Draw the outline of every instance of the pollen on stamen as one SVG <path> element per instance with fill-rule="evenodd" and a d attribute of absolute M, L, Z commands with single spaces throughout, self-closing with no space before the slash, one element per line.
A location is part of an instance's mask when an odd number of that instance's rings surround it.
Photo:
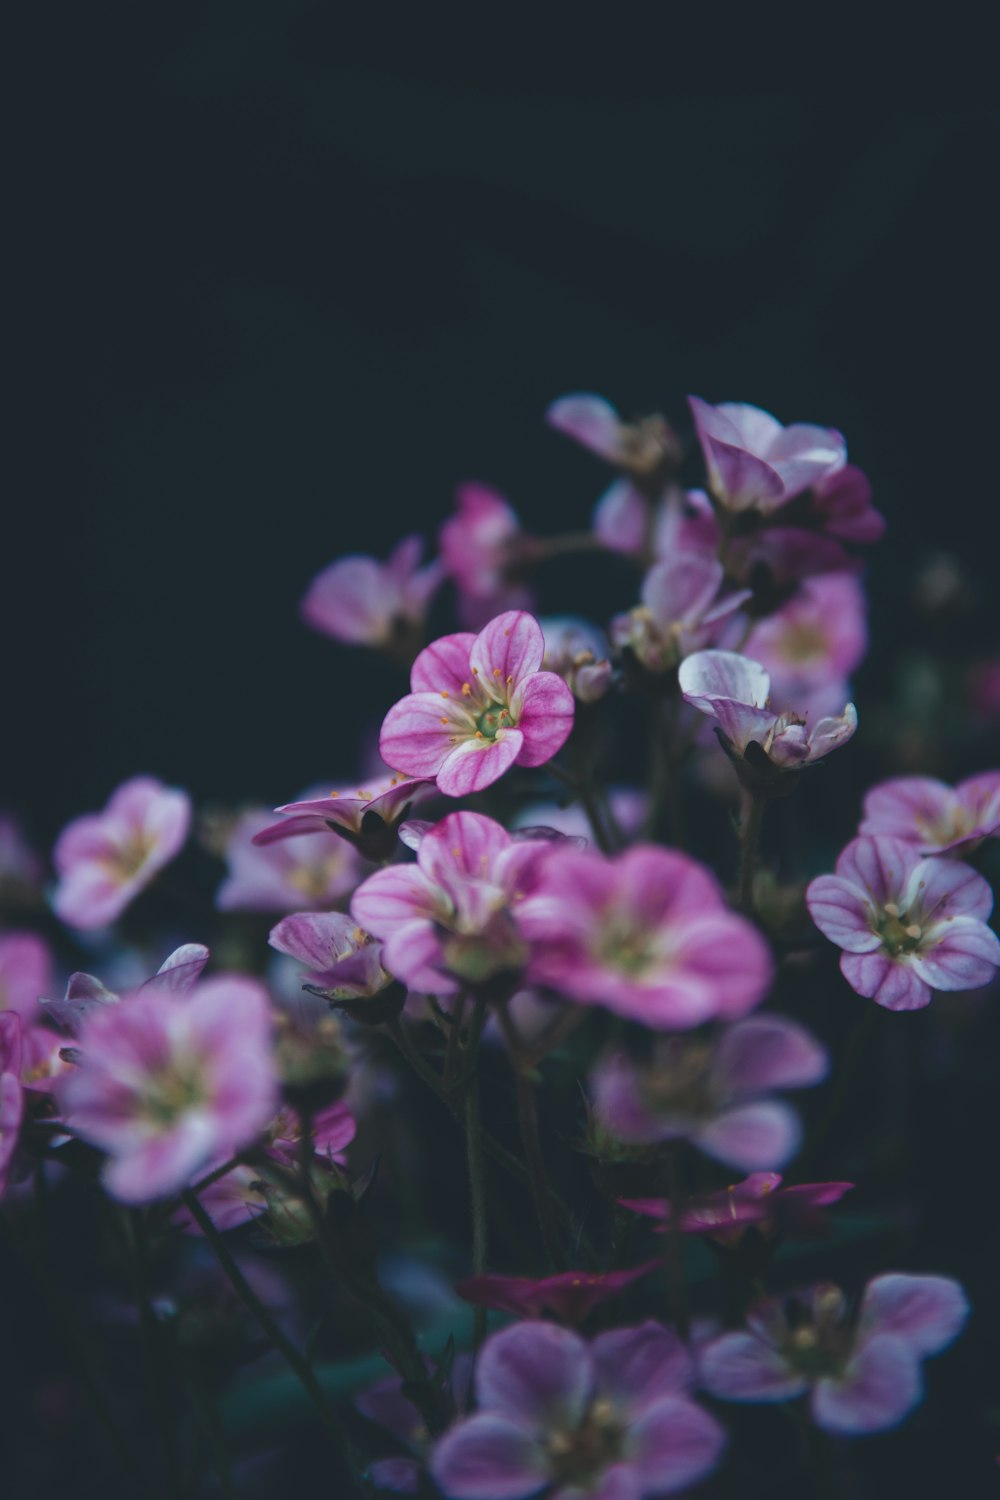
<path fill-rule="evenodd" d="M 440 716 L 440 723 L 446 726 L 449 721 L 447 716 Z"/>
<path fill-rule="evenodd" d="M 461 691 L 463 696 L 467 696 L 471 695 L 471 685 L 467 682 L 463 682 Z"/>
<path fill-rule="evenodd" d="M 478 675 L 478 668 L 472 665 L 471 670 L 472 675 Z"/>
<path fill-rule="evenodd" d="M 335 790 L 331 790 L 328 796 L 332 799 L 337 799 L 340 795 L 339 791 Z"/>
<path fill-rule="evenodd" d="M 889 916 L 898 918 L 900 914 L 900 910 L 897 904 L 893 902 L 889 902 L 885 904 L 884 909 Z"/>
<path fill-rule="evenodd" d="M 514 680 L 513 674 L 509 673 L 506 676 L 505 680 L 507 684 L 511 684 Z"/>
<path fill-rule="evenodd" d="M 904 929 L 906 935 L 913 939 L 921 938 L 922 930 L 917 924 L 911 924 Z"/>
<path fill-rule="evenodd" d="M 502 674 L 500 667 L 493 669 L 493 675 L 496 677 L 500 677 Z"/>
<path fill-rule="evenodd" d="M 484 739 L 484 735 L 482 731 L 476 729 L 475 736 L 476 738 L 481 740 Z"/>
<path fill-rule="evenodd" d="M 440 695 L 443 699 L 447 699 L 449 696 L 448 690 L 441 690 Z"/>

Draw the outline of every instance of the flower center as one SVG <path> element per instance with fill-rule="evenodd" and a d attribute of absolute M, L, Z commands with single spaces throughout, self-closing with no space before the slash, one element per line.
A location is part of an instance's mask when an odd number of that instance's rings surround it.
<path fill-rule="evenodd" d="M 493 742 L 502 729 L 515 727 L 510 709 L 497 703 L 491 703 L 475 718 L 476 736 Z"/>
<path fill-rule="evenodd" d="M 551 1435 L 548 1442 L 548 1451 L 553 1481 L 559 1486 L 584 1484 L 595 1479 L 620 1457 L 623 1430 L 617 1419 L 611 1402 L 599 1398 L 591 1406 L 580 1426 L 573 1432 L 557 1431 Z"/>
<path fill-rule="evenodd" d="M 912 919 L 912 913 L 902 912 L 896 903 L 887 902 L 875 919 L 875 929 L 880 937 L 885 948 L 891 956 L 913 953 L 919 951 L 925 934 L 920 924 Z"/>
<path fill-rule="evenodd" d="M 645 1104 L 654 1112 L 698 1116 L 709 1113 L 711 1106 L 709 1079 L 712 1051 L 709 1046 L 675 1039 L 665 1045 L 655 1064 L 643 1074 L 641 1086 Z"/>
<path fill-rule="evenodd" d="M 151 1082 L 143 1093 L 142 1106 L 145 1117 L 158 1125 L 170 1125 L 187 1110 L 199 1104 L 204 1098 L 205 1091 L 198 1067 L 193 1064 L 186 1067 L 178 1063 L 161 1071 Z"/>
<path fill-rule="evenodd" d="M 800 621 L 789 626 L 784 632 L 780 647 L 782 657 L 790 663 L 798 664 L 824 659 L 827 649 L 827 638 L 821 625 L 810 621 Z"/>

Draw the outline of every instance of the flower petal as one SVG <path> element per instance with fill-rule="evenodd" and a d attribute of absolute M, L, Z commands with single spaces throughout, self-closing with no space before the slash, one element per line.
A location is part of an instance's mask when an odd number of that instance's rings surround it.
<path fill-rule="evenodd" d="M 443 700 L 440 694 L 422 691 L 405 697 L 391 707 L 384 720 L 380 734 L 379 749 L 384 760 L 395 769 L 416 776 L 435 776 L 454 748 L 454 735 L 466 736 L 472 733 L 472 721 L 462 709 Z"/>
<path fill-rule="evenodd" d="M 898 1424 L 921 1399 L 922 1387 L 919 1363 L 911 1347 L 901 1339 L 885 1334 L 873 1338 L 858 1350 L 839 1379 L 820 1379 L 812 1393 L 811 1408 L 816 1424 L 828 1431 L 843 1433 L 861 1433 L 885 1430 Z"/>
<path fill-rule="evenodd" d="M 453 748 L 439 769 L 437 776 L 438 789 L 447 796 L 456 797 L 464 796 L 483 789 L 499 779 L 517 759 L 525 739 L 518 728 L 501 731 L 493 742 L 468 739 Z"/>
<path fill-rule="evenodd" d="M 443 1494 L 454 1500 L 520 1500 L 537 1492 L 549 1481 L 549 1467 L 545 1449 L 523 1426 L 505 1417 L 483 1412 L 459 1423 L 449 1429 L 435 1447 L 430 1466 L 433 1477 Z"/>
<path fill-rule="evenodd" d="M 804 1087 L 820 1082 L 829 1072 L 829 1058 L 825 1048 L 802 1026 L 786 1018 L 775 1015 L 762 1015 L 743 1020 L 725 1030 L 717 1047 L 712 1067 L 713 1086 L 720 1092 L 732 1098 L 776 1088 Z"/>
<path fill-rule="evenodd" d="M 860 1312 L 858 1335 L 860 1340 L 889 1333 L 900 1339 L 920 1356 L 934 1355 L 949 1345 L 963 1328 L 969 1312 L 969 1304 L 962 1287 L 952 1279 L 944 1276 L 891 1273 L 874 1278 L 866 1288 Z"/>
<path fill-rule="evenodd" d="M 470 681 L 470 654 L 476 638 L 472 632 L 458 632 L 440 638 L 430 644 L 418 654 L 411 669 L 411 689 L 413 693 L 430 692 L 438 694 L 447 692 L 454 696 L 461 696 L 463 683 Z"/>
<path fill-rule="evenodd" d="M 615 409 L 603 398 L 594 394 L 580 393 L 560 398 L 551 404 L 545 414 L 545 419 L 550 426 L 570 437 L 582 445 L 613 463 L 619 461 L 621 445 L 621 421 Z"/>
<path fill-rule="evenodd" d="M 936 990 L 951 991 L 975 988 L 990 983 L 1000 967 L 1000 938 L 982 922 L 969 918 L 958 917 L 930 930 L 928 937 L 942 936 L 935 946 L 914 956 L 912 966 L 914 972 Z"/>
<path fill-rule="evenodd" d="M 699 1126 L 691 1138 L 699 1148 L 722 1162 L 747 1170 L 768 1170 L 780 1168 L 794 1155 L 801 1137 L 801 1128 L 797 1114 L 791 1107 L 781 1101 L 763 1101 L 727 1110 Z"/>
<path fill-rule="evenodd" d="M 612 1401 L 617 1409 L 630 1420 L 667 1395 L 682 1393 L 690 1389 L 695 1374 L 689 1351 L 677 1335 L 652 1319 L 637 1326 L 613 1329 L 597 1336 L 590 1345 L 596 1378 L 596 1391 L 599 1396 Z"/>
<path fill-rule="evenodd" d="M 840 961 L 841 972 L 856 992 L 888 1009 L 898 1011 L 919 1009 L 927 1005 L 931 997 L 930 987 L 920 976 L 913 965 L 892 959 L 883 951 L 865 954 L 842 953 Z"/>
<path fill-rule="evenodd" d="M 692 1401 L 679 1396 L 667 1396 L 643 1410 L 637 1421 L 629 1427 L 624 1440 L 623 1456 L 628 1465 L 636 1470 L 642 1481 L 642 1494 L 666 1495 L 685 1488 L 706 1475 L 714 1468 L 727 1441 L 724 1429 L 709 1413 Z"/>
<path fill-rule="evenodd" d="M 585 1343 L 576 1334 L 550 1323 L 528 1322 L 514 1325 L 492 1336 L 484 1346 L 475 1372 L 478 1407 L 520 1424 L 526 1431 L 541 1432 L 553 1426 L 572 1430 L 582 1417 L 593 1379 L 592 1363 Z"/>
<path fill-rule="evenodd" d="M 489 622 L 477 636 L 470 652 L 470 666 L 479 677 L 481 688 L 504 701 L 524 677 L 540 670 L 544 654 L 544 635 L 536 619 L 526 612 L 514 610 L 502 613 Z"/>
<path fill-rule="evenodd" d="M 711 1394 L 724 1399 L 743 1401 L 780 1401 L 792 1399 L 804 1393 L 809 1387 L 808 1379 L 793 1369 L 780 1352 L 750 1332 L 736 1332 L 726 1334 L 710 1343 L 700 1352 L 699 1369 L 702 1383 Z"/>
<path fill-rule="evenodd" d="M 857 953 L 872 952 L 882 947 L 882 940 L 871 924 L 874 908 L 873 903 L 864 890 L 852 881 L 837 875 L 824 875 L 813 880 L 806 889 L 806 903 L 814 923 L 827 938 L 845 951 Z"/>
<path fill-rule="evenodd" d="M 573 693 L 561 677 L 549 671 L 539 671 L 528 677 L 516 688 L 511 701 L 512 713 L 524 742 L 516 759 L 519 765 L 538 766 L 548 761 L 562 748 L 573 727 L 575 708 Z"/>

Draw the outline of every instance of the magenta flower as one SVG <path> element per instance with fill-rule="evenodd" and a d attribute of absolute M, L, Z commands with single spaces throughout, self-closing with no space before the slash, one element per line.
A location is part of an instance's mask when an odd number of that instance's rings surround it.
<path fill-rule="evenodd" d="M 571 1270 L 539 1279 L 491 1274 L 473 1276 L 457 1284 L 456 1289 L 460 1297 L 474 1305 L 512 1313 L 523 1317 L 538 1318 L 547 1312 L 558 1321 L 576 1325 L 583 1321 L 593 1308 L 617 1297 L 623 1289 L 661 1266 L 662 1260 L 655 1259 L 631 1268 L 599 1273 Z"/>
<path fill-rule="evenodd" d="M 611 860 L 593 851 L 558 846 L 538 868 L 532 889 L 517 909 L 518 927 L 531 947 L 526 979 L 582 1003 L 600 1005 L 657 1029 L 688 1028 L 715 1017 L 737 1017 L 758 1005 L 772 978 L 770 954 L 755 926 L 729 911 L 714 876 L 685 854 L 640 844 Z"/>
<path fill-rule="evenodd" d="M 687 657 L 678 669 L 683 698 L 718 725 L 726 751 L 736 760 L 746 757 L 751 744 L 766 757 L 771 769 L 787 770 L 813 763 L 851 739 L 857 727 L 857 711 L 849 702 L 839 715 L 822 718 L 810 728 L 803 717 L 790 711 L 777 713 L 768 706 L 771 686 L 769 674 L 761 664 L 731 651 L 706 650 Z"/>
<path fill-rule="evenodd" d="M 476 1414 L 453 1425 L 437 1443 L 431 1462 L 432 1476 L 449 1500 L 520 1500 L 544 1490 L 554 1500 L 574 1500 L 586 1494 L 617 1500 L 637 1500 L 674 1493 L 694 1483 L 715 1468 L 726 1438 L 718 1422 L 688 1397 L 693 1373 L 689 1354 L 676 1335 L 654 1322 L 603 1332 L 588 1344 L 576 1334 L 551 1323 L 532 1321 L 511 1326 L 493 1335 L 484 1345 L 475 1369 Z"/>
<path fill-rule="evenodd" d="M 715 407 L 696 397 L 688 398 L 708 472 L 709 486 L 716 501 L 730 511 L 756 510 L 767 515 L 843 468 L 846 461 L 846 446 L 841 435 L 834 430 L 807 424 L 794 424 L 786 428 L 769 413 L 751 405 L 727 402 Z"/>
<path fill-rule="evenodd" d="M 827 704 L 836 713 L 849 698 L 847 680 L 865 657 L 868 643 L 864 591 L 854 574 L 833 573 L 807 579 L 787 604 L 755 624 L 743 647 L 747 657 L 761 664 L 769 674 L 772 696 L 777 706 L 804 709 L 814 715 Z"/>
<path fill-rule="evenodd" d="M 302 963 L 314 986 L 337 998 L 350 999 L 371 997 L 391 982 L 382 965 L 382 946 L 345 914 L 332 913 L 297 913 L 286 917 L 270 931 L 269 940 L 270 946 Z"/>
<path fill-rule="evenodd" d="M 0 1197 L 6 1187 L 19 1136 L 24 1110 L 24 1101 L 21 1083 L 22 1059 L 22 1025 L 20 1016 L 15 1010 L 0 1012 Z"/>
<path fill-rule="evenodd" d="M 270 812 L 256 810 L 238 817 L 230 834 L 226 852 L 228 874 L 216 893 L 216 905 L 222 910 L 285 912 L 296 907 L 327 908 L 345 900 L 359 882 L 363 866 L 356 851 L 347 840 L 325 838 L 259 839 L 275 828 Z"/>
<path fill-rule="evenodd" d="M 99 928 L 115 920 L 138 894 L 179 851 L 188 835 L 192 806 L 186 792 L 169 788 L 150 777 L 136 777 L 118 787 L 101 813 L 83 815 L 66 826 L 55 845 L 54 862 L 60 878 L 52 901 L 58 916 L 70 926 L 85 929 Z"/>
<path fill-rule="evenodd" d="M 822 1231 L 825 1224 L 820 1210 L 839 1201 L 855 1185 L 847 1182 L 800 1184 L 782 1188 L 782 1176 L 775 1172 L 755 1172 L 741 1182 L 692 1200 L 682 1207 L 679 1214 L 679 1226 L 682 1232 L 703 1235 L 725 1245 L 737 1245 L 750 1225 L 769 1237 L 796 1232 L 809 1234 Z M 665 1232 L 672 1215 L 671 1203 L 663 1198 L 618 1200 L 622 1205 L 659 1222 L 659 1232 Z"/>
<path fill-rule="evenodd" d="M 384 941 L 383 962 L 387 970 L 418 993 L 453 994 L 468 984 L 483 981 L 522 962 L 526 951 L 511 913 L 533 864 L 546 856 L 553 846 L 545 841 L 517 840 L 498 824 L 480 814 L 461 812 L 449 815 L 420 838 L 416 865 L 399 865 L 375 873 L 357 890 L 351 904 L 351 915 L 360 926 Z"/>
<path fill-rule="evenodd" d="M 275 809 L 284 820 L 268 826 L 253 836 L 254 845 L 263 846 L 304 835 L 332 831 L 355 846 L 364 857 L 379 862 L 392 856 L 396 846 L 396 829 L 409 815 L 412 806 L 438 792 L 433 777 L 410 779 L 387 769 L 384 776 L 352 787 L 334 789 L 325 797 L 312 798 L 283 805 Z"/>
<path fill-rule="evenodd" d="M 651 1062 L 641 1065 L 618 1053 L 600 1062 L 591 1079 L 597 1137 L 644 1145 L 684 1138 L 707 1154 L 727 1165 L 754 1172 L 780 1168 L 795 1154 L 802 1134 L 798 1116 L 786 1102 L 769 1097 L 774 1090 L 813 1086 L 826 1076 L 830 1064 L 825 1050 L 803 1027 L 778 1015 L 758 1015 L 726 1027 L 711 1038 L 673 1038 L 659 1042 Z"/>
<path fill-rule="evenodd" d="M 333 563 L 314 578 L 301 604 L 302 618 L 315 629 L 345 643 L 388 648 L 398 643 L 400 637 L 412 637 L 422 630 L 430 599 L 443 578 L 443 569 L 437 561 L 424 568 L 419 567 L 424 547 L 420 537 L 410 536 L 399 543 L 384 565 L 367 556 L 347 556 Z"/>
<path fill-rule="evenodd" d="M 891 837 L 913 845 L 923 854 L 968 854 L 985 839 L 1000 833 L 1000 770 L 968 778 L 953 788 L 938 780 L 926 777 L 903 777 L 889 780 L 871 789 L 865 797 L 863 818 L 859 830 L 862 835 Z"/>
<path fill-rule="evenodd" d="M 946 1348 L 960 1332 L 969 1309 L 960 1284 L 946 1277 L 895 1273 L 879 1276 L 867 1284 L 856 1319 L 849 1316 L 846 1298 L 838 1288 L 824 1284 L 798 1296 L 759 1304 L 748 1320 L 748 1331 L 725 1334 L 704 1347 L 700 1360 L 703 1384 L 715 1397 L 746 1402 L 781 1402 L 807 1394 L 815 1424 L 834 1433 L 861 1434 L 894 1428 L 922 1399 L 921 1360 Z"/>
<path fill-rule="evenodd" d="M 16 1011 L 27 1024 L 39 1018 L 38 1001 L 53 985 L 53 959 L 48 944 L 38 935 L 28 932 L 11 932 L 0 935 L 0 1012 Z"/>
<path fill-rule="evenodd" d="M 809 492 L 806 519 L 831 537 L 859 544 L 870 544 L 878 541 L 884 533 L 886 525 L 884 517 L 872 504 L 871 485 L 866 476 L 852 464 L 845 464 L 842 468 L 833 470 L 818 481 Z"/>
<path fill-rule="evenodd" d="M 561 617 L 540 620 L 544 641 L 543 669 L 561 677 L 578 701 L 591 704 L 603 697 L 611 686 L 613 671 L 608 655 L 608 643 L 601 631 L 587 621 L 572 617 Z"/>
<path fill-rule="evenodd" d="M 680 660 L 716 640 L 725 624 L 750 596 L 750 590 L 722 594 L 724 574 L 721 564 L 709 552 L 675 550 L 670 557 L 654 566 L 643 580 L 640 605 L 611 622 L 611 640 L 621 648 L 628 647 L 647 670 L 661 672 L 677 665 Z"/>
<path fill-rule="evenodd" d="M 993 893 L 984 878 L 956 861 L 922 857 L 915 846 L 891 837 L 857 837 L 839 854 L 835 874 L 817 877 L 807 887 L 806 898 L 811 916 L 822 933 L 843 950 L 839 967 L 854 991 L 891 1010 L 912 1010 L 928 1005 L 932 992 L 972 989 L 989 983 L 1000 964 L 1000 940 L 987 924 L 993 905 Z"/>
<path fill-rule="evenodd" d="M 443 637 L 419 654 L 411 672 L 412 693 L 389 710 L 382 727 L 379 749 L 387 763 L 410 776 L 436 777 L 439 790 L 449 796 L 460 797 L 494 783 L 511 765 L 538 766 L 552 758 L 567 740 L 573 725 L 574 701 L 571 691 L 557 674 L 541 670 L 545 642 L 538 622 L 524 612 L 512 611 L 496 617 L 476 636 L 465 632 Z"/>
<path fill-rule="evenodd" d="M 520 569 L 532 547 L 532 540 L 523 532 L 517 515 L 504 498 L 485 485 L 471 483 L 459 487 L 457 494 L 458 512 L 443 524 L 439 536 L 439 545 L 445 569 L 454 581 L 458 592 L 460 618 L 469 625 L 477 629 L 501 611 L 531 607 L 534 595 L 519 579 Z"/>
<path fill-rule="evenodd" d="M 86 1018 L 79 1037 L 82 1062 L 58 1083 L 58 1097 L 68 1129 L 108 1154 L 103 1180 L 112 1196 L 129 1203 L 149 1202 L 181 1190 L 211 1162 L 252 1144 L 276 1113 L 277 1089 L 271 1042 L 271 1019 L 267 993 L 256 981 L 237 975 L 222 975 L 201 983 L 186 994 L 156 987 L 140 991 L 123 1004 L 97 1007 Z"/>

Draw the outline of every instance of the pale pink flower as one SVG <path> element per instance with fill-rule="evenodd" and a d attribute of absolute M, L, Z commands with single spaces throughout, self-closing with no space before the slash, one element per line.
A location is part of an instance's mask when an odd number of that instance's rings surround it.
<path fill-rule="evenodd" d="M 241 910 L 277 913 L 305 907 L 327 908 L 344 901 L 361 879 L 363 864 L 350 842 L 326 836 L 276 840 L 259 839 L 275 827 L 271 813 L 264 810 L 247 812 L 238 818 L 231 831 L 226 850 L 228 872 L 215 897 L 220 910 Z M 313 825 L 317 833 L 323 825 Z"/>
<path fill-rule="evenodd" d="M 714 407 L 692 395 L 689 402 L 706 465 L 711 493 L 719 504 L 730 511 L 756 510 L 767 514 L 787 504 L 799 494 L 842 470 L 846 461 L 846 444 L 838 431 L 809 424 L 793 424 L 786 428 L 769 413 L 746 403 L 723 403 Z"/>
<path fill-rule="evenodd" d="M 395 852 L 398 825 L 409 816 L 412 806 L 438 792 L 433 778 L 409 778 L 386 768 L 384 775 L 358 784 L 346 784 L 330 791 L 327 796 L 313 797 L 280 806 L 274 811 L 282 815 L 282 822 L 270 824 L 253 836 L 253 844 L 263 846 L 302 835 L 332 832 L 354 845 L 365 858 L 379 863 L 387 859 Z"/>
<path fill-rule="evenodd" d="M 606 694 L 612 683 L 613 671 L 608 655 L 608 641 L 600 630 L 583 619 L 567 616 L 539 620 L 544 638 L 543 669 L 560 675 L 578 700 L 585 703 L 595 703 Z"/>
<path fill-rule="evenodd" d="M 871 789 L 864 799 L 864 816 L 859 828 L 859 834 L 889 836 L 913 845 L 923 854 L 969 854 L 986 839 L 1000 834 L 1000 771 L 991 771 L 968 778 L 953 788 L 939 780 L 927 777 L 905 777 L 888 780 Z"/>
<path fill-rule="evenodd" d="M 315 629 L 345 643 L 385 647 L 393 646 L 400 636 L 411 637 L 422 629 L 430 599 L 444 575 L 439 562 L 420 569 L 423 546 L 421 539 L 413 535 L 400 542 L 384 565 L 369 556 L 347 556 L 333 563 L 314 578 L 302 602 L 300 610 L 305 621 Z"/>
<path fill-rule="evenodd" d="M 517 514 L 503 497 L 485 485 L 470 482 L 459 487 L 457 494 L 458 511 L 440 528 L 439 543 L 444 567 L 455 583 L 458 594 L 458 609 L 461 620 L 472 628 L 479 628 L 501 611 L 532 607 L 533 594 L 519 576 L 521 567 L 532 547 L 532 539 L 523 532 Z"/>
<path fill-rule="evenodd" d="M 717 640 L 724 626 L 750 595 L 750 590 L 723 593 L 724 570 L 713 554 L 702 551 L 676 551 L 649 571 L 642 584 L 639 606 L 611 621 L 611 640 L 620 648 L 629 648 L 647 670 L 660 673 L 675 666 L 685 657 Z"/>
<path fill-rule="evenodd" d="M 774 613 L 757 622 L 743 644 L 743 655 L 762 664 L 770 676 L 772 701 L 778 709 L 795 709 L 811 717 L 822 717 L 824 712 L 837 713 L 849 698 L 848 680 L 863 660 L 868 644 L 864 590 L 856 577 L 849 573 L 830 573 L 806 579 L 792 598 Z"/>

